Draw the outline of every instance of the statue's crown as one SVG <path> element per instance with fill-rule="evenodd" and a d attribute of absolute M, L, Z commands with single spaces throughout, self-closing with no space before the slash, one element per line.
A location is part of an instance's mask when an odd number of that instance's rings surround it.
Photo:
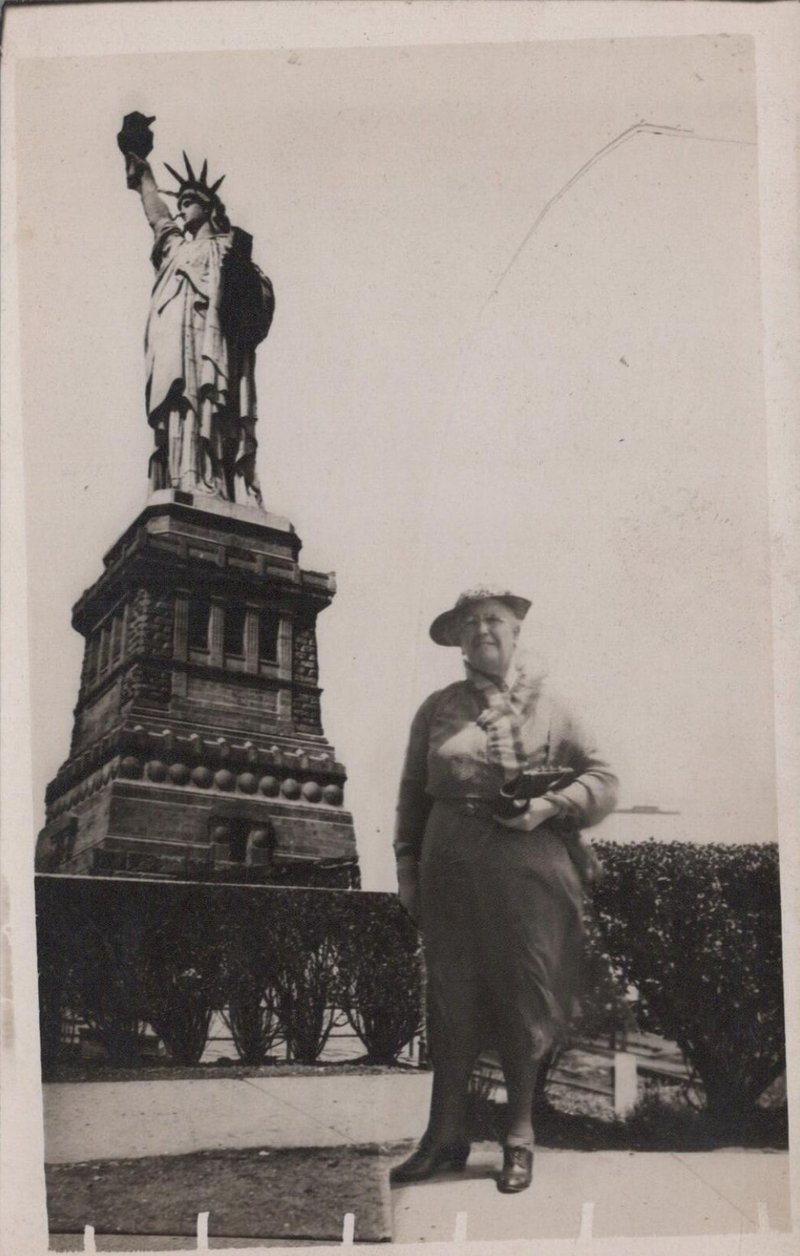
<path fill-rule="evenodd" d="M 178 184 L 177 190 L 165 190 L 166 194 L 178 199 L 188 191 L 195 193 L 210 203 L 216 202 L 220 203 L 220 199 L 217 194 L 219 188 L 225 177 L 224 174 L 211 185 L 208 184 L 207 177 L 208 162 L 204 159 L 199 178 L 195 175 L 187 154 L 183 151 L 183 157 L 186 169 L 186 178 L 180 174 L 166 162 L 163 164 Z"/>

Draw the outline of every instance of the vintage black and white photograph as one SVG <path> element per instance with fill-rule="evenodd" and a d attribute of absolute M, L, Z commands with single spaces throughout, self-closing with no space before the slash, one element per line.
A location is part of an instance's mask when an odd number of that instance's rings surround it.
<path fill-rule="evenodd" d="M 100 5 L 124 22 L 149 9 L 151 45 L 17 56 L 4 124 L 13 197 L 19 522 L 29 724 L 24 724 L 28 831 L 15 830 L 14 898 L 31 907 L 30 1066 L 37 1089 L 35 1174 L 50 1251 L 173 1250 L 524 1240 L 788 1239 L 792 1231 L 781 886 L 787 836 L 779 825 L 771 531 L 756 39 L 720 23 L 720 33 L 425 41 L 403 31 L 403 5 L 375 40 L 336 38 L 337 6 L 319 6 L 324 37 L 290 38 L 295 6 Z M 188 23 L 273 8 L 263 46 L 158 38 L 182 9 Z"/>

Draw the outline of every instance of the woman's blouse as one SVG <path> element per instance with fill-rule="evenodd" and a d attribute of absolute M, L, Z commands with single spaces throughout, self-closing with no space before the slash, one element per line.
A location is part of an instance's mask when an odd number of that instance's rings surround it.
<path fill-rule="evenodd" d="M 413 720 L 400 785 L 394 843 L 398 867 L 416 864 L 420 857 L 424 830 L 433 802 L 471 798 L 494 799 L 505 781 L 502 769 L 487 753 L 487 731 L 476 721 L 487 704 L 486 695 L 468 681 L 460 681 L 436 692 L 424 701 Z M 560 815 L 572 819 L 579 829 L 597 824 L 615 808 L 618 781 L 591 737 L 547 686 L 543 676 L 529 677 L 523 671 L 512 684 L 520 733 L 528 768 L 550 765 L 572 769 L 574 775 L 566 786 L 545 795 L 557 808 Z"/>

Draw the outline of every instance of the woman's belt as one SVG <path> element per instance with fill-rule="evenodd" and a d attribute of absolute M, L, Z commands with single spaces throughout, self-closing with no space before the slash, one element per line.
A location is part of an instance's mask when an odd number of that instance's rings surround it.
<path fill-rule="evenodd" d="M 454 796 L 452 797 L 438 797 L 434 800 L 465 815 L 495 818 L 498 800 L 479 796 Z"/>

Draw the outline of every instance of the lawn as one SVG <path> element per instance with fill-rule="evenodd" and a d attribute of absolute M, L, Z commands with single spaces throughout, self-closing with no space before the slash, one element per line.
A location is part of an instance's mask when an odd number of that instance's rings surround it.
<path fill-rule="evenodd" d="M 272 1150 L 267 1148 L 46 1166 L 49 1226 L 52 1233 L 80 1233 L 88 1223 L 100 1234 L 141 1234 L 196 1235 L 198 1212 L 209 1212 L 209 1234 L 253 1238 L 314 1238 L 341 1242 L 344 1215 L 349 1212 L 355 1215 L 355 1239 L 379 1242 L 391 1238 L 387 1187 L 388 1161 L 376 1148 L 345 1147 L 339 1148 Z"/>

